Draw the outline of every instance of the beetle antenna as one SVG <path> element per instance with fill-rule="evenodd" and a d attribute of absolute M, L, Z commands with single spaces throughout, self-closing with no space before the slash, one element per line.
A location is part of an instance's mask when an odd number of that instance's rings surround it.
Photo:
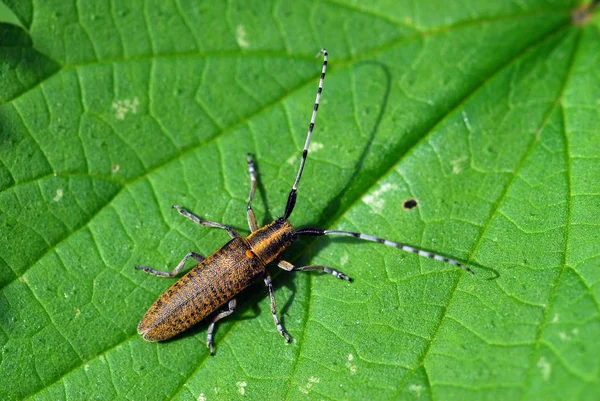
<path fill-rule="evenodd" d="M 307 156 L 312 133 L 315 123 L 324 81 L 328 60 L 328 53 L 326 49 L 322 49 L 317 53 L 316 58 L 319 58 L 322 53 L 323 55 L 323 65 L 315 102 L 311 119 L 305 143 L 299 170 L 295 181 L 288 197 L 284 217 L 287 221 L 293 210 L 296 202 L 296 195 L 299 182 L 300 181 Z"/>
<path fill-rule="evenodd" d="M 324 230 L 316 228 L 306 228 L 295 231 L 295 235 L 308 236 L 313 236 L 336 235 L 348 236 L 364 240 L 378 243 L 405 251 L 405 252 L 414 253 L 420 256 L 436 260 L 455 266 L 459 267 L 474 276 L 474 272 L 467 266 L 455 260 L 436 254 L 423 250 L 403 244 L 364 234 L 353 232 L 334 230 Z"/>

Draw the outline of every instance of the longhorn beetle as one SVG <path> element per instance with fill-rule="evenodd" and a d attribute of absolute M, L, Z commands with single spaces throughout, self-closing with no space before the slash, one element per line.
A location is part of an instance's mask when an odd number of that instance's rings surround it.
<path fill-rule="evenodd" d="M 138 332 L 146 341 L 159 341 L 166 340 L 186 330 L 227 304 L 227 309 L 215 314 L 208 328 L 207 347 L 214 356 L 213 333 L 216 322 L 232 314 L 236 306 L 235 297 L 257 279 L 262 278 L 269 292 L 272 316 L 279 333 L 289 342 L 290 338 L 277 317 L 273 286 L 265 265 L 275 261 L 280 268 L 289 271 L 308 271 L 315 270 L 327 273 L 343 280 L 352 281 L 348 276 L 331 268 L 318 265 L 297 267 L 279 257 L 300 236 L 342 235 L 379 243 L 457 266 L 473 274 L 468 267 L 454 260 L 406 245 L 367 235 L 353 232 L 312 228 L 295 229 L 288 220 L 295 206 L 298 186 L 307 157 L 311 137 L 314 127 L 327 66 L 328 52 L 323 48 L 316 57 L 322 54 L 324 59 L 317 94 L 297 176 L 288 197 L 284 215 L 266 226 L 258 228 L 252 205 L 257 183 L 254 165 L 251 155 L 247 154 L 247 163 L 251 182 L 247 213 L 248 224 L 252 233 L 245 239 L 229 226 L 204 220 L 178 206 L 173 206 L 181 215 L 202 226 L 225 229 L 232 239 L 220 249 L 206 259 L 196 252 L 189 252 L 169 274 L 140 265 L 135 268 L 160 277 L 175 277 L 191 257 L 198 262 L 197 266 L 176 282 L 156 300 L 143 317 L 138 326 Z"/>

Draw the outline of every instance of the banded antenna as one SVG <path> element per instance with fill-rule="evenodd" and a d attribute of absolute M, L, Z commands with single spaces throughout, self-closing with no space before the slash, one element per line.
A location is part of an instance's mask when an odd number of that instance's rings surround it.
<path fill-rule="evenodd" d="M 296 202 L 297 190 L 308 154 L 308 150 L 315 123 L 323 86 L 328 60 L 328 53 L 326 49 L 323 49 L 317 53 L 316 58 L 319 58 L 322 53 L 323 55 L 323 65 L 315 102 L 311 119 L 308 130 L 301 161 L 300 167 L 295 181 L 288 197 L 285 212 L 283 218 L 287 220 L 291 214 L 294 208 Z"/>

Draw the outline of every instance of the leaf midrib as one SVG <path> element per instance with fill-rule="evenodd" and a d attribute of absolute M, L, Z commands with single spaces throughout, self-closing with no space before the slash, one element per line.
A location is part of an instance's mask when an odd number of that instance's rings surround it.
<path fill-rule="evenodd" d="M 533 372 L 536 365 L 535 359 L 542 343 L 542 337 L 549 320 L 549 315 L 556 297 L 558 288 L 564 273 L 568 267 L 569 240 L 571 236 L 572 218 L 572 204 L 571 162 L 570 141 L 567 133 L 565 109 L 560 102 L 572 74 L 576 59 L 579 53 L 583 34 L 581 28 L 578 33 L 578 38 L 576 48 L 573 53 L 570 66 L 563 86 L 561 90 L 561 95 L 557 100 L 555 107 L 560 107 L 562 115 L 562 119 L 563 131 L 565 139 L 565 146 L 564 153 L 565 157 L 567 190 L 566 203 L 566 228 L 564 256 L 559 273 L 554 281 L 546 304 L 543 310 L 542 318 L 536 334 L 535 343 L 531 353 L 531 357 L 529 367 L 527 371 L 525 383 L 525 391 L 523 391 L 521 399 L 525 399 L 527 392 L 526 390 L 531 387 L 531 383 L 533 378 Z M 589 378 L 583 377 L 577 372 L 570 372 L 583 381 L 592 382 Z M 563 365 L 565 369 L 570 370 L 570 368 L 563 360 Z M 560 355 L 556 354 L 555 350 L 552 350 L 558 358 L 562 359 Z M 595 302 L 597 310 L 599 303 Z"/>
<path fill-rule="evenodd" d="M 540 126 L 536 132 L 527 148 L 513 172 L 511 177 L 498 199 L 496 207 L 492 209 L 473 248 L 469 253 L 467 262 L 471 261 L 473 257 L 480 247 L 483 239 L 492 220 L 498 211 L 500 206 L 506 197 L 515 180 L 518 176 L 519 171 L 534 149 L 539 140 L 540 134 L 547 124 L 550 118 L 561 99 L 567 84 L 568 79 L 570 75 L 570 68 L 562 87 L 555 101 L 549 108 L 544 117 Z M 459 285 L 462 279 L 462 275 L 457 281 L 451 293 L 450 302 L 445 309 L 440 321 L 424 354 L 420 361 L 400 385 L 399 390 L 395 395 L 396 397 L 403 393 L 405 386 L 417 370 L 421 367 L 425 368 L 425 362 L 436 341 L 439 331 L 447 317 L 447 313 L 450 308 L 450 304 Z M 571 63 L 570 67 L 572 67 L 575 57 L 575 51 L 571 59 Z M 554 288 L 560 279 L 561 273 L 556 279 Z M 536 345 L 532 353 L 535 354 Z M 430 382 L 428 387 L 432 389 Z M 541 325 L 539 331 L 542 331 Z M 578 41 L 579 44 L 580 37 L 579 36 Z"/>

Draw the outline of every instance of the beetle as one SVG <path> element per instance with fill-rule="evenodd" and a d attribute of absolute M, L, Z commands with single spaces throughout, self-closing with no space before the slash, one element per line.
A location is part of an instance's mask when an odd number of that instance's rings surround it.
<path fill-rule="evenodd" d="M 232 239 L 216 252 L 206 258 L 195 252 L 189 252 L 170 273 L 162 272 L 141 265 L 135 268 L 160 277 L 175 277 L 191 257 L 199 263 L 158 298 L 145 314 L 138 325 L 138 332 L 147 341 L 164 341 L 182 332 L 211 315 L 227 304 L 227 309 L 217 313 L 213 316 L 207 332 L 207 347 L 214 356 L 213 335 L 216 322 L 232 314 L 236 307 L 235 296 L 254 282 L 262 278 L 269 292 L 271 311 L 277 329 L 288 343 L 291 339 L 277 317 L 273 285 L 266 266 L 275 261 L 279 267 L 287 271 L 308 271 L 315 270 L 330 274 L 340 279 L 351 281 L 348 276 L 331 268 L 318 265 L 297 267 L 281 258 L 281 254 L 301 236 L 343 235 L 383 244 L 459 267 L 472 274 L 471 269 L 455 260 L 403 244 L 359 233 L 335 230 L 326 230 L 315 228 L 295 229 L 288 220 L 295 207 L 298 187 L 307 157 L 323 87 L 329 53 L 323 48 L 316 56 L 323 55 L 323 63 L 319 84 L 298 173 L 288 197 L 283 216 L 259 229 L 252 206 L 257 184 L 255 168 L 251 155 L 247 154 L 247 164 L 251 182 L 247 213 L 247 218 L 251 233 L 245 239 L 229 226 L 204 220 L 177 205 L 173 206 L 181 215 L 202 226 L 225 229 Z"/>

